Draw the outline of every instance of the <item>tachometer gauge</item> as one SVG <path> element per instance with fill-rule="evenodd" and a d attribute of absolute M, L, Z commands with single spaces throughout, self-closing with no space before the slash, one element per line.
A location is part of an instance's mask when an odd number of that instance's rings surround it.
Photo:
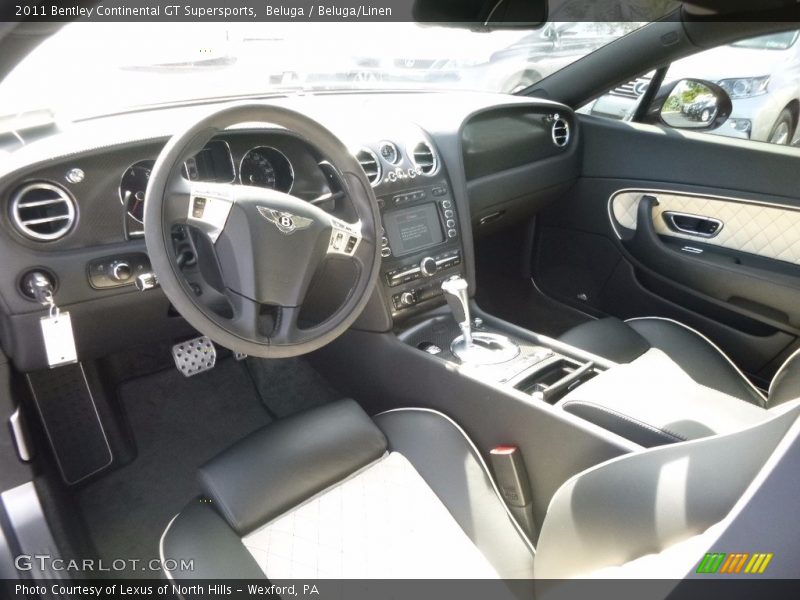
<path fill-rule="evenodd" d="M 272 147 L 261 146 L 250 149 L 241 160 L 239 177 L 242 184 L 274 189 L 281 192 L 288 193 L 292 187 L 294 180 L 293 168 L 284 154 Z"/>
<path fill-rule="evenodd" d="M 151 172 L 155 162 L 154 160 L 144 160 L 136 163 L 129 167 L 124 173 L 121 180 L 119 192 L 120 200 L 127 209 L 128 215 L 139 223 L 143 223 L 145 193 Z"/>

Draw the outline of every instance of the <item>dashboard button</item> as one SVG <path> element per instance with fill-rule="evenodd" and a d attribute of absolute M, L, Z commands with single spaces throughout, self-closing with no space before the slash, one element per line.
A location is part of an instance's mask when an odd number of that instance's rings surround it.
<path fill-rule="evenodd" d="M 89 283 L 93 289 L 115 288 L 133 284 L 137 275 L 152 270 L 147 255 L 140 253 L 132 253 L 96 259 L 87 264 L 87 274 Z"/>
<path fill-rule="evenodd" d="M 113 279 L 120 282 L 128 281 L 133 273 L 130 263 L 123 261 L 116 261 L 111 266 L 110 272 Z"/>
<path fill-rule="evenodd" d="M 452 204 L 450 200 L 443 200 L 441 204 L 444 209 L 450 209 L 452 206 Z"/>
<path fill-rule="evenodd" d="M 449 229 L 447 233 L 449 239 L 450 238 L 455 238 L 457 235 L 457 231 L 454 229 Z"/>
<path fill-rule="evenodd" d="M 446 219 L 450 219 L 454 217 L 454 211 L 450 209 L 444 211 L 444 215 Z"/>
<path fill-rule="evenodd" d="M 446 223 L 446 226 L 449 228 L 454 228 L 455 226 L 455 221 L 452 219 L 448 219 Z"/>

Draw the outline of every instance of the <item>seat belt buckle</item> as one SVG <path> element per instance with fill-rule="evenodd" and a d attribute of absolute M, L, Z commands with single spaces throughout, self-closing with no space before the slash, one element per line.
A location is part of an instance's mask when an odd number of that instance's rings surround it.
<path fill-rule="evenodd" d="M 526 469 L 521 454 L 517 446 L 503 445 L 494 448 L 489 452 L 496 481 L 503 497 L 509 505 L 522 508 L 530 505 L 532 498 L 530 485 Z"/>

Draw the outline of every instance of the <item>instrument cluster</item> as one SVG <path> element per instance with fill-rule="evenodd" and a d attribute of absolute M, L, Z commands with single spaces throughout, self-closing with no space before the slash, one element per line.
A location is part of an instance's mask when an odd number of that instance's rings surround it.
<path fill-rule="evenodd" d="M 230 144 L 226 141 L 216 139 L 210 141 L 203 149 L 183 164 L 183 177 L 191 181 L 226 183 L 235 183 L 272 189 L 285 193 L 291 192 L 295 181 L 295 173 L 293 165 L 284 153 L 273 146 L 261 145 L 249 148 L 241 156 L 237 170 Z M 143 223 L 145 195 L 150 175 L 156 160 L 147 159 L 138 161 L 127 168 L 122 175 L 119 188 L 119 199 L 130 218 L 139 223 Z"/>

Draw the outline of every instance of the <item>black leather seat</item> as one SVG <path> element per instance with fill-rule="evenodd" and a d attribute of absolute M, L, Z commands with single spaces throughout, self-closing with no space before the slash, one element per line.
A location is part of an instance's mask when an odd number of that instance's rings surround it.
<path fill-rule="evenodd" d="M 199 476 L 204 496 L 189 504 L 170 524 L 161 542 L 164 557 L 192 557 L 204 568 L 184 576 L 204 578 L 263 578 L 267 572 L 271 578 L 399 578 L 415 572 L 419 577 L 479 577 L 530 578 L 533 574 L 533 546 L 508 512 L 480 455 L 457 425 L 437 412 L 422 409 L 391 411 L 370 419 L 353 400 L 344 400 L 276 422 L 252 434 L 202 467 Z M 456 556 L 449 570 L 435 566 L 439 556 Z M 343 497 L 333 500 L 319 493 L 333 488 Z M 305 556 L 297 556 L 298 539 L 302 540 Z M 414 548 L 408 548 L 408 535 L 414 536 Z M 415 542 L 431 537 L 419 548 Z M 280 517 L 291 513 L 290 523 Z M 303 504 L 299 517 L 294 509 Z"/>
<path fill-rule="evenodd" d="M 441 413 L 425 409 L 398 409 L 369 418 L 354 401 L 344 400 L 272 424 L 248 436 L 200 469 L 202 496 L 192 501 L 169 523 L 161 539 L 161 558 L 168 566 L 170 559 L 192 560 L 192 570 L 166 572 L 170 580 L 205 579 L 428 578 L 559 578 L 586 576 L 611 568 L 615 577 L 642 576 L 642 559 L 655 556 L 659 578 L 679 578 L 693 571 L 700 556 L 717 542 L 721 531 L 734 531 L 732 507 L 749 501 L 765 483 L 756 477 L 768 459 L 775 461 L 780 442 L 799 427 L 797 405 L 788 405 L 765 422 L 735 433 L 633 453 L 575 475 L 555 493 L 543 523 L 536 552 L 500 496 L 480 453 L 460 427 Z M 797 570 L 796 553 L 777 554 L 770 568 L 784 574 Z M 761 540 L 750 523 L 747 538 L 754 548 L 772 544 L 775 539 Z M 775 523 L 781 511 L 759 511 Z M 691 551 L 669 551 L 682 543 Z M 662 485 L 667 472 L 672 485 Z M 793 534 L 788 543 L 800 544 Z"/>
<path fill-rule="evenodd" d="M 800 396 L 800 386 L 777 385 L 786 376 L 800 377 L 800 369 L 790 370 L 785 368 L 796 357 L 797 353 L 789 357 L 777 374 L 767 396 L 756 388 L 726 354 L 710 340 L 695 330 L 677 321 L 656 317 L 644 317 L 624 321 L 614 318 L 606 318 L 587 322 L 575 327 L 560 337 L 561 341 L 618 363 L 630 363 L 653 348 L 661 350 L 688 375 L 696 382 L 728 395 L 764 408 L 771 408 Z"/>

